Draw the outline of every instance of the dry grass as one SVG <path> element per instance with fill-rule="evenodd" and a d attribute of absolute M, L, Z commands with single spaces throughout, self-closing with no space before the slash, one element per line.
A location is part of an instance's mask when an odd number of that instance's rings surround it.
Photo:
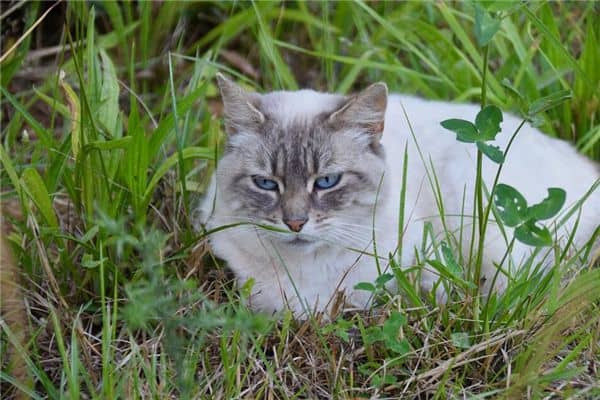
<path fill-rule="evenodd" d="M 427 3 L 284 3 L 95 3 L 95 15 L 88 2 L 34 3 L 2 3 L 2 148 L 1 201 L 12 201 L 21 215 L 9 218 L 14 234 L 2 236 L 2 314 L 0 390 L 3 398 L 208 398 L 394 398 L 417 399 L 476 398 L 597 398 L 600 394 L 600 273 L 591 260 L 588 268 L 578 269 L 576 257 L 562 257 L 552 279 L 518 279 L 506 294 L 485 305 L 457 290 L 448 305 L 439 305 L 424 292 L 392 294 L 371 311 L 341 313 L 328 321 L 318 316 L 297 322 L 287 313 L 276 319 L 250 313 L 245 306 L 244 289 L 234 287 L 231 274 L 211 256 L 203 237 L 191 228 L 192 212 L 224 140 L 219 121 L 220 104 L 212 78 L 218 69 L 246 76 L 246 83 L 267 89 L 306 86 L 344 92 L 376 80 L 386 80 L 393 90 L 420 94 L 427 97 L 478 101 L 481 86 L 481 53 L 472 33 L 474 10 L 470 4 Z M 599 158 L 597 48 L 600 32 L 596 3 L 530 4 L 502 12 L 506 19 L 490 45 L 489 99 L 506 109 L 519 107 L 500 83 L 506 77 L 529 102 L 563 88 L 573 92 L 573 101 L 551 110 L 540 121 L 546 133 L 573 139 L 590 157 Z M 71 144 L 74 134 L 83 142 L 108 146 L 87 153 Z M 76 97 L 68 98 L 56 78 L 61 68 Z M 81 132 L 71 127 L 72 112 L 80 113 Z M 166 165 L 166 173 L 151 187 L 152 177 Z M 8 246 L 14 252 L 18 272 L 7 258 Z M 165 159 L 192 154 L 168 165 Z M 148 204 L 138 200 L 148 192 Z"/>

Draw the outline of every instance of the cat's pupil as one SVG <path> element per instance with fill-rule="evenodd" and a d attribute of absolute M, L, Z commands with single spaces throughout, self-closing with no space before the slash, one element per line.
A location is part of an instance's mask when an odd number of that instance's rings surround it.
<path fill-rule="evenodd" d="M 252 179 L 256 186 L 264 190 L 275 190 L 279 187 L 278 186 L 277 182 L 273 180 L 258 176 L 254 176 Z"/>
<path fill-rule="evenodd" d="M 341 176 L 341 174 L 331 174 L 324 176 L 320 177 L 315 180 L 315 187 L 319 189 L 327 189 L 333 187 L 339 183 Z"/>

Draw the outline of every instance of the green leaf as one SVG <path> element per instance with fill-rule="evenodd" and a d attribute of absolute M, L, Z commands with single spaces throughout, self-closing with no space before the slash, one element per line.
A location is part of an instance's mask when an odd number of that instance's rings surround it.
<path fill-rule="evenodd" d="M 378 341 L 383 341 L 384 339 L 383 332 L 382 334 L 382 329 L 378 326 L 372 326 L 367 328 L 366 329 L 364 339 L 365 344 L 368 345 L 372 344 Z"/>
<path fill-rule="evenodd" d="M 406 324 L 407 321 L 404 315 L 397 311 L 392 311 L 389 318 L 385 322 L 382 329 L 385 338 L 397 338 L 401 327 Z"/>
<path fill-rule="evenodd" d="M 239 290 L 240 290 L 241 297 L 244 299 L 249 299 L 251 295 L 252 291 L 253 286 L 254 287 L 255 283 L 255 279 L 253 278 L 248 278 L 250 279 L 246 280 Z"/>
<path fill-rule="evenodd" d="M 473 143 L 480 139 L 476 127 L 470 122 L 465 120 L 459 119 L 449 119 L 441 122 L 442 127 L 456 133 L 458 141 L 469 143 Z"/>
<path fill-rule="evenodd" d="M 528 216 L 536 220 L 545 220 L 554 217 L 564 205 L 566 198 L 566 193 L 563 189 L 557 188 L 548 188 L 548 196 L 541 202 L 528 208 Z"/>
<path fill-rule="evenodd" d="M 479 3 L 482 7 L 489 11 L 505 11 L 515 9 L 520 6 L 520 0 L 496 0 L 494 1 L 483 1 Z"/>
<path fill-rule="evenodd" d="M 376 289 L 375 285 L 371 284 L 373 283 L 365 282 L 358 282 L 354 287 L 355 290 L 361 290 L 365 291 L 374 292 Z"/>
<path fill-rule="evenodd" d="M 72 153 L 77 160 L 77 157 L 82 143 L 81 114 L 81 108 L 80 99 L 72 88 L 64 79 L 65 78 L 61 76 L 59 80 L 60 87 L 62 88 L 66 98 L 70 113 L 71 133 Z"/>
<path fill-rule="evenodd" d="M 451 339 L 454 346 L 458 348 L 465 349 L 470 348 L 471 346 L 471 342 L 469 336 L 467 332 L 456 332 L 451 334 Z"/>
<path fill-rule="evenodd" d="M 375 283 L 377 287 L 384 287 L 387 282 L 394 278 L 394 275 L 389 273 L 386 273 L 382 274 L 376 278 Z"/>
<path fill-rule="evenodd" d="M 99 51 L 102 62 L 102 82 L 100 91 L 101 101 L 97 113 L 97 119 L 100 124 L 107 129 L 111 137 L 114 137 L 118 131 L 119 115 L 119 86 L 114 65 L 104 49 Z"/>
<path fill-rule="evenodd" d="M 441 244 L 441 250 L 444 258 L 446 262 L 446 267 L 452 276 L 457 277 L 462 277 L 462 269 L 456 261 L 451 249 L 446 242 L 442 241 Z"/>
<path fill-rule="evenodd" d="M 514 227 L 525 221 L 527 218 L 527 203 L 524 197 L 514 188 L 505 184 L 497 184 L 494 194 L 494 204 L 503 223 L 507 226 Z"/>
<path fill-rule="evenodd" d="M 546 227 L 542 226 L 537 226 L 534 220 L 530 220 L 525 223 L 519 226 L 515 230 L 515 238 L 521 242 L 525 244 L 537 247 L 548 246 L 552 245 L 552 238 L 550 233 Z"/>
<path fill-rule="evenodd" d="M 93 239 L 95 237 L 99 230 L 99 226 L 97 225 L 95 225 L 87 231 L 79 240 L 82 243 L 86 243 Z"/>
<path fill-rule="evenodd" d="M 560 90 L 549 95 L 536 100 L 532 103 L 529 108 L 527 113 L 528 117 L 532 117 L 537 114 L 548 110 L 555 107 L 568 100 L 572 98 L 572 92 L 569 90 Z"/>
<path fill-rule="evenodd" d="M 47 95 L 37 88 L 33 88 L 34 91 L 39 98 L 44 102 L 52 109 L 56 110 L 58 113 L 64 117 L 69 118 L 71 117 L 69 109 L 66 105 L 58 101 L 58 99 Z"/>
<path fill-rule="evenodd" d="M 52 153 L 54 154 L 53 158 L 49 166 L 47 167 L 44 179 L 48 191 L 52 193 L 56 191 L 58 185 L 63 175 L 68 158 L 71 145 L 70 135 L 68 133 L 59 148 L 60 149 L 53 149 Z"/>
<path fill-rule="evenodd" d="M 490 16 L 488 12 L 478 5 L 476 5 L 475 12 L 475 22 L 474 33 L 479 46 L 483 47 L 489 43 L 496 32 L 499 30 L 501 21 Z"/>
<path fill-rule="evenodd" d="M 128 144 L 132 140 L 132 136 L 128 136 L 117 139 L 110 140 L 106 141 L 104 140 L 94 141 L 86 144 L 84 148 L 86 152 L 87 152 L 93 149 L 102 150 L 111 150 L 120 148 L 123 149 L 127 148 Z"/>
<path fill-rule="evenodd" d="M 500 124 L 503 120 L 502 111 L 497 107 L 492 105 L 488 105 L 479 112 L 476 117 L 475 121 L 475 125 L 478 131 L 480 136 L 480 140 L 493 140 L 501 129 Z"/>
<path fill-rule="evenodd" d="M 42 215 L 47 224 L 51 227 L 56 228 L 58 227 L 58 222 L 54 211 L 52 207 L 52 203 L 46 187 L 41 177 L 35 168 L 26 168 L 21 175 L 22 186 L 27 194 L 34 203 Z"/>
<path fill-rule="evenodd" d="M 353 328 L 353 323 L 342 318 L 340 318 L 334 322 L 324 326 L 322 329 L 323 334 L 328 334 L 333 333 L 340 338 L 345 342 L 349 342 L 350 338 L 349 334 L 349 330 Z"/>
<path fill-rule="evenodd" d="M 398 340 L 399 339 L 393 340 L 387 340 L 386 338 L 385 343 L 386 347 L 391 351 L 392 351 L 400 355 L 407 354 L 410 350 L 410 346 L 407 340 L 406 339 Z"/>
<path fill-rule="evenodd" d="M 508 79 L 509 78 L 505 78 L 501 81 L 501 85 L 508 91 L 510 97 L 511 97 L 516 100 L 520 107 L 523 105 L 525 100 L 524 97 L 519 91 Z"/>
<path fill-rule="evenodd" d="M 546 121 L 545 121 L 544 117 L 543 117 L 539 115 L 532 115 L 534 116 L 529 116 L 527 117 L 529 121 L 530 125 L 537 128 L 542 126 Z"/>
<path fill-rule="evenodd" d="M 438 272 L 440 276 L 452 281 L 453 284 L 459 284 L 463 287 L 475 288 L 476 286 L 473 282 L 463 279 L 462 273 L 456 274 L 448 267 L 441 262 L 437 260 L 433 259 L 428 259 L 424 261 L 430 265 Z"/>
<path fill-rule="evenodd" d="M 343 340 L 344 342 L 348 343 L 350 339 L 350 337 L 347 330 L 340 329 L 336 329 L 335 332 L 336 336 L 337 336 Z"/>
<path fill-rule="evenodd" d="M 406 324 L 407 321 L 404 315 L 397 311 L 392 311 L 391 315 L 385 322 L 382 328 L 382 332 L 385 344 L 388 349 L 399 354 L 405 354 L 410 350 L 408 342 L 405 340 L 400 340 L 398 337 L 401 327 Z"/>
<path fill-rule="evenodd" d="M 392 385 L 397 384 L 398 380 L 398 378 L 393 375 L 383 373 L 381 374 L 376 374 L 371 377 L 371 382 L 374 387 L 376 387 L 380 388 L 384 386 Z"/>
<path fill-rule="evenodd" d="M 487 144 L 479 140 L 476 144 L 479 150 L 484 154 L 491 160 L 498 164 L 504 163 L 504 154 L 501 149 L 497 146 Z"/>
<path fill-rule="evenodd" d="M 93 256 L 90 254 L 85 253 L 87 254 L 84 254 L 81 261 L 81 265 L 83 268 L 90 269 L 94 269 L 98 267 L 100 265 L 101 261 L 99 260 L 95 260 Z"/>

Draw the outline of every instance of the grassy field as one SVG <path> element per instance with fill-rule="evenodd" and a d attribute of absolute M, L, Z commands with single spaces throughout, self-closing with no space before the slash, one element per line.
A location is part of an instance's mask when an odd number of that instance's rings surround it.
<path fill-rule="evenodd" d="M 279 321 L 247 310 L 248 287 L 236 288 L 228 271 L 211 257 L 202 233 L 194 229 L 194 211 L 224 143 L 220 101 L 214 77 L 219 70 L 255 90 L 311 88 L 347 93 L 379 80 L 387 82 L 391 91 L 415 94 L 428 98 L 492 104 L 507 112 L 527 114 L 545 133 L 572 141 L 583 154 L 600 161 L 600 3 L 424 2 L 234 2 L 10 2 L 1 3 L 1 196 L 3 216 L 2 298 L 0 390 L 3 398 L 64 399 L 211 398 L 399 398 L 414 399 L 479 398 L 600 398 L 600 269 L 578 263 L 578 256 L 567 255 L 556 242 L 549 248 L 554 267 L 546 276 L 516 278 L 503 295 L 483 299 L 464 282 L 474 277 L 444 276 L 455 293 L 445 306 L 417 288 L 409 274 L 399 274 L 399 295 L 376 287 L 381 305 L 368 312 L 342 314 L 330 322 L 315 318 L 295 322 L 288 313 Z M 472 269 L 445 254 L 430 257 L 465 271 Z M 12 249 L 17 271 L 10 271 L 6 248 Z M 548 110 L 533 115 L 534 106 Z"/>

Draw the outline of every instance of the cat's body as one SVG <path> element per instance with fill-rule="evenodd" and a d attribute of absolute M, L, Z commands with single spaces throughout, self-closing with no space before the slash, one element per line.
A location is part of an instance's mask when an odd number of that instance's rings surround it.
<path fill-rule="evenodd" d="M 462 228 L 463 254 L 468 254 L 475 176 L 475 146 L 456 142 L 453 134 L 440 127 L 440 121 L 450 118 L 475 119 L 479 106 L 427 101 L 408 96 L 392 95 L 388 98 L 385 86 L 377 83 L 353 98 L 310 91 L 278 92 L 261 95 L 246 93 L 230 81 L 220 78 L 230 142 L 201 209 L 209 229 L 240 222 L 248 223 L 213 233 L 210 239 L 215 254 L 226 260 L 240 282 L 254 278 L 251 304 L 255 309 L 272 312 L 289 306 L 298 316 L 308 309 L 325 310 L 338 291 L 344 291 L 348 303 L 358 307 L 368 306 L 370 293 L 353 289 L 358 282 L 373 282 L 379 274 L 374 254 L 378 254 L 380 272 L 388 268 L 388 255 L 396 252 L 399 241 L 398 219 L 405 145 L 408 152 L 404 231 L 402 237 L 402 268 L 414 266 L 415 252 L 421 251 L 424 221 L 432 222 L 436 234 L 442 232 L 440 214 L 425 166 L 432 162 L 441 190 L 447 229 L 458 239 Z M 514 186 L 531 202 L 537 202 L 546 196 L 548 187 L 561 187 L 567 191 L 567 206 L 579 200 L 599 177 L 597 166 L 580 155 L 568 144 L 548 137 L 526 125 L 518 135 L 507 157 L 500 181 Z M 508 245 L 492 222 L 487 236 L 483 271 L 489 285 L 496 272 L 492 262 L 500 262 Z M 576 242 L 581 245 L 600 223 L 600 190 L 596 190 L 584 204 Z M 521 120 L 506 114 L 497 142 L 503 149 Z M 530 247 L 517 243 L 511 253 L 516 264 L 531 252 Z M 490 187 L 497 168 L 496 164 L 484 160 L 484 179 Z M 430 271 L 423 271 L 421 285 L 430 290 L 438 276 Z M 422 152 L 423 160 L 411 135 L 404 108 Z M 496 284 L 501 290 L 507 278 L 500 273 Z M 252 224 L 273 226 L 283 231 L 272 231 Z"/>

